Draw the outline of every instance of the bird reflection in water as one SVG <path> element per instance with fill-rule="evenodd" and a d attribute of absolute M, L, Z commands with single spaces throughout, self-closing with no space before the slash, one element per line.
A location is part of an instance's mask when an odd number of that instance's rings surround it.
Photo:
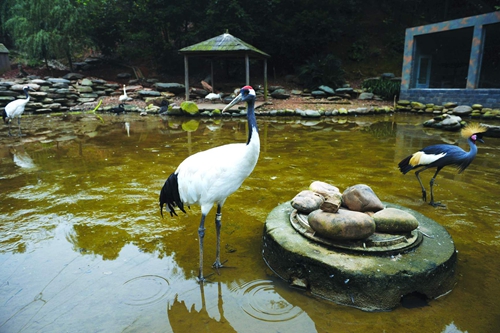
<path fill-rule="evenodd" d="M 217 306 L 219 319 L 217 320 L 217 314 L 211 316 L 207 308 L 203 283 L 199 283 L 201 302 L 201 309 L 198 311 L 195 310 L 195 303 L 192 304 L 190 308 L 186 300 L 179 301 L 177 294 L 172 304 L 169 304 L 168 313 L 170 324 L 174 332 L 192 332 L 197 331 L 201 328 L 208 332 L 236 332 L 224 315 L 223 304 L 222 287 L 220 282 L 218 282 L 218 289 Z"/>

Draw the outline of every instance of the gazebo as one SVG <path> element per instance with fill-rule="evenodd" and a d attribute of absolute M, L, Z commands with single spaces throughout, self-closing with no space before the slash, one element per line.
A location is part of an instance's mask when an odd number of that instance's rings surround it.
<path fill-rule="evenodd" d="M 212 86 L 214 89 L 213 60 L 217 58 L 228 57 L 234 58 L 245 57 L 246 74 L 246 85 L 249 85 L 250 79 L 250 68 L 249 59 L 252 58 L 262 59 L 264 62 L 264 97 L 267 102 L 267 59 L 270 55 L 239 39 L 226 32 L 226 33 L 220 35 L 196 44 L 180 49 L 179 53 L 184 55 L 185 77 L 185 90 L 186 100 L 189 100 L 189 81 L 188 58 L 196 56 L 209 58 L 211 61 L 211 70 Z"/>
<path fill-rule="evenodd" d="M 9 70 L 10 70 L 9 51 L 4 45 L 5 44 L 0 43 L 0 74 Z"/>

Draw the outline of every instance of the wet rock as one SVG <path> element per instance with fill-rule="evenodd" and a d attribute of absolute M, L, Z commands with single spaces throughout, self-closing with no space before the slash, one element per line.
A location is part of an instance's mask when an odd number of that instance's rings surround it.
<path fill-rule="evenodd" d="M 462 121 L 461 117 L 455 115 L 451 115 L 445 114 L 446 115 L 442 115 L 435 117 L 432 119 L 424 122 L 423 126 L 428 127 L 439 128 L 445 130 L 449 130 L 453 131 L 461 129 L 462 125 Z"/>
<path fill-rule="evenodd" d="M 272 97 L 278 99 L 288 99 L 290 96 L 290 94 L 286 93 L 285 89 L 279 88 L 281 89 L 278 89 L 274 90 L 271 94 Z"/>
<path fill-rule="evenodd" d="M 66 79 L 60 78 L 49 78 L 46 80 L 52 83 L 62 83 L 68 85 L 72 82 Z"/>
<path fill-rule="evenodd" d="M 310 226 L 319 236 L 335 240 L 359 240 L 367 238 L 375 232 L 376 225 L 372 217 L 366 214 L 358 212 L 341 209 L 336 213 L 331 213 L 318 210 L 311 212 L 308 217 L 308 221 Z"/>
<path fill-rule="evenodd" d="M 90 86 L 77 86 L 77 89 L 79 93 L 92 93 L 93 91 L 92 87 Z"/>
<path fill-rule="evenodd" d="M 339 94 L 346 94 L 350 95 L 354 93 L 354 89 L 350 87 L 342 87 L 344 88 L 340 88 L 336 89 L 336 93 Z"/>
<path fill-rule="evenodd" d="M 347 207 L 348 209 L 359 212 L 375 212 L 383 209 L 384 207 L 381 201 L 370 187 L 366 185 L 362 184 L 358 184 L 350 187 L 346 189 L 343 193 L 342 198 L 343 205 Z"/>
<path fill-rule="evenodd" d="M 326 212 L 335 213 L 340 209 L 342 202 L 342 196 L 340 193 L 336 193 L 330 196 L 326 197 L 325 196 L 325 201 L 321 204 L 320 208 L 321 210 Z"/>
<path fill-rule="evenodd" d="M 465 105 L 461 105 L 454 108 L 453 109 L 453 113 L 457 115 L 469 115 L 472 111 L 472 107 Z"/>
<path fill-rule="evenodd" d="M 183 101 L 180 106 L 183 111 L 191 115 L 195 115 L 199 113 L 199 109 L 196 103 L 191 101 Z"/>
<path fill-rule="evenodd" d="M 311 95 L 316 98 L 322 98 L 327 96 L 327 95 L 324 91 L 320 90 L 316 90 L 311 92 Z"/>
<path fill-rule="evenodd" d="M 374 98 L 374 94 L 372 93 L 366 92 L 364 92 L 359 95 L 358 99 L 363 100 L 370 100 Z"/>
<path fill-rule="evenodd" d="M 153 90 L 142 90 L 138 91 L 138 93 L 140 96 L 154 97 L 158 97 L 161 96 L 160 92 Z"/>
<path fill-rule="evenodd" d="M 340 190 L 337 187 L 325 182 L 319 181 L 315 181 L 310 184 L 309 189 L 311 191 L 318 193 L 324 197 L 328 197 L 336 194 L 340 194 Z"/>
<path fill-rule="evenodd" d="M 64 74 L 63 79 L 72 80 L 78 80 L 84 78 L 84 75 L 83 75 L 79 73 L 69 73 L 65 75 Z"/>
<path fill-rule="evenodd" d="M 185 92 L 185 87 L 183 84 L 175 83 L 155 83 L 154 85 L 158 91 L 167 91 L 177 94 Z"/>
<path fill-rule="evenodd" d="M 384 233 L 407 233 L 417 228 L 419 224 L 417 219 L 411 214 L 402 210 L 395 208 L 387 208 L 377 212 L 372 216 L 375 222 L 376 226 L 376 231 Z"/>
<path fill-rule="evenodd" d="M 83 86 L 93 86 L 93 84 L 92 80 L 88 79 L 83 79 L 80 84 Z"/>
<path fill-rule="evenodd" d="M 333 95 L 335 94 L 335 90 L 327 86 L 323 85 L 322 85 L 318 87 L 318 89 L 325 92 L 326 94 Z"/>
<path fill-rule="evenodd" d="M 321 205 L 324 201 L 324 197 L 315 192 L 308 190 L 304 190 L 299 193 L 292 199 L 291 204 L 294 209 L 303 214 L 308 214 L 313 211 L 318 210 Z"/>
<path fill-rule="evenodd" d="M 304 117 L 313 118 L 317 118 L 321 117 L 321 113 L 319 111 L 315 110 L 304 110 L 302 116 Z"/>

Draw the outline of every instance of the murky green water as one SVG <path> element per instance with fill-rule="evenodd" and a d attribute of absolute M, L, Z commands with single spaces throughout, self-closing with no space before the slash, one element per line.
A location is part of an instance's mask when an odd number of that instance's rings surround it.
<path fill-rule="evenodd" d="M 27 136 L 21 140 L 6 137 L 6 128 L 1 128 L 0 167 L 0 332 L 334 332 L 496 332 L 500 326 L 500 266 L 498 259 L 500 248 L 500 148 L 500 139 L 487 138 L 476 159 L 463 174 L 458 175 L 453 168 L 444 168 L 438 177 L 435 192 L 436 199 L 448 205 L 448 209 L 435 209 L 421 201 L 421 191 L 413 173 L 404 176 L 397 170 L 397 162 L 415 150 L 433 143 L 454 142 L 459 134 L 423 129 L 420 125 L 426 118 L 400 114 L 392 116 L 333 118 L 322 121 L 260 118 L 261 155 L 254 172 L 227 201 L 223 211 L 222 256 L 228 266 L 203 286 L 197 284 L 199 207 L 192 207 L 188 215 L 162 219 L 159 214 L 158 195 L 165 179 L 187 155 L 215 146 L 246 139 L 245 119 L 203 120 L 163 119 L 156 116 L 104 116 L 104 124 L 92 116 L 76 117 L 23 117 L 22 127 Z M 420 212 L 445 226 L 452 236 L 458 250 L 458 281 L 453 291 L 421 308 L 398 308 L 390 312 L 369 313 L 329 302 L 290 288 L 267 268 L 261 256 L 262 231 L 267 214 L 278 204 L 291 199 L 314 180 L 330 182 L 342 189 L 358 183 L 369 184 L 382 200 L 399 204 Z M 207 275 L 215 258 L 215 231 L 212 211 L 208 220 L 205 241 L 205 267 Z M 427 171 L 421 174 L 427 186 L 432 173 Z"/>

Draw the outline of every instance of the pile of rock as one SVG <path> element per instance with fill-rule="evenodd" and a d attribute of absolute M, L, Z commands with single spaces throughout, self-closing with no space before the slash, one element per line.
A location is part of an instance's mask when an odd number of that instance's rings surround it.
<path fill-rule="evenodd" d="M 404 100 L 399 100 L 396 105 L 395 111 L 400 111 L 435 114 L 447 114 L 461 116 L 469 116 L 473 118 L 493 119 L 498 118 L 500 119 L 500 109 L 485 108 L 480 104 L 473 104 L 472 106 L 466 105 L 459 105 L 454 102 L 447 102 L 442 105 L 426 104 L 419 102 Z"/>
<path fill-rule="evenodd" d="M 25 98 L 22 90 L 25 85 L 32 87 L 35 91 L 30 93 L 30 101 L 24 110 L 28 112 L 41 113 L 58 112 L 72 110 L 86 109 L 86 105 L 96 105 L 99 98 L 106 96 L 118 96 L 123 94 L 123 86 L 117 83 L 97 78 L 84 78 L 81 74 L 75 73 L 71 73 L 61 78 L 48 78 L 42 79 L 38 78 L 18 79 L 11 81 L 0 81 L 0 111 L 10 102 L 18 98 Z M 170 98 L 185 91 L 184 85 L 176 83 L 157 83 L 152 84 L 152 88 L 145 88 L 140 85 L 128 86 L 127 91 L 132 98 L 136 99 L 145 100 L 157 98 Z"/>
<path fill-rule="evenodd" d="M 369 186 L 362 184 L 351 186 L 341 193 L 337 187 L 327 183 L 316 181 L 310 185 L 309 189 L 301 192 L 294 197 L 290 204 L 301 214 L 308 215 L 308 223 L 318 236 L 334 240 L 363 240 L 376 233 L 407 234 L 418 227 L 418 220 L 412 215 L 402 210 L 394 208 L 386 208 L 377 196 Z"/>

